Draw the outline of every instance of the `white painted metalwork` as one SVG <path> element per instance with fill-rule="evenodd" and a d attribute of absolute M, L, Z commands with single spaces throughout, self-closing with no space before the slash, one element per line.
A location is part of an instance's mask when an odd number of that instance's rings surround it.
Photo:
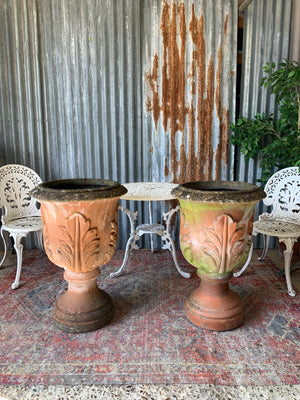
<path fill-rule="evenodd" d="M 171 195 L 171 190 L 178 185 L 174 184 L 157 182 L 139 182 L 137 183 L 128 183 L 122 184 L 127 188 L 128 192 L 120 198 L 124 200 L 143 201 L 149 201 L 149 223 L 141 224 L 135 227 L 135 221 L 137 218 L 137 212 L 132 212 L 129 210 L 122 207 L 118 208 L 127 215 L 129 219 L 131 228 L 130 236 L 127 241 L 123 262 L 118 271 L 110 274 L 111 278 L 120 276 L 127 263 L 130 250 L 139 248 L 136 242 L 145 234 L 156 234 L 162 238 L 163 244 L 162 248 L 167 249 L 171 252 L 175 266 L 180 274 L 185 278 L 190 278 L 191 274 L 183 271 L 180 267 L 177 260 L 175 249 L 175 244 L 171 234 L 170 222 L 173 215 L 175 213 L 179 210 L 179 206 L 173 208 L 168 212 L 163 212 L 163 219 L 166 223 L 166 227 L 161 224 L 153 223 L 151 201 L 163 201 L 175 199 L 175 197 Z M 153 253 L 153 242 L 151 239 L 151 250 Z"/>
<path fill-rule="evenodd" d="M 284 254 L 284 262 L 286 281 L 289 295 L 294 297 L 296 293 L 292 286 L 290 274 L 290 267 L 294 244 L 300 236 L 300 175 L 298 167 L 289 167 L 276 172 L 268 181 L 264 189 L 267 195 L 263 202 L 267 206 L 273 206 L 272 212 L 261 214 L 258 221 L 254 222 L 253 229 L 253 236 L 261 232 L 264 236 L 264 248 L 259 260 L 263 260 L 266 256 L 269 244 L 270 236 L 278 237 L 279 241 L 284 243 L 286 247 Z M 234 274 L 234 276 L 240 276 L 242 272 L 246 269 L 250 261 L 249 257 L 242 270 Z"/>
<path fill-rule="evenodd" d="M 36 201 L 32 199 L 29 193 L 33 188 L 42 182 L 41 178 L 31 169 L 22 165 L 10 164 L 0 168 L 0 207 L 4 209 L 4 214 L 1 218 L 1 234 L 4 244 L 4 254 L 0 266 L 3 264 L 7 253 L 7 247 L 6 238 L 3 231 L 9 232 L 14 241 L 14 246 L 17 256 L 17 271 L 14 283 L 12 285 L 12 289 L 19 288 L 19 283 L 22 265 L 22 258 L 23 246 L 21 243 L 22 238 L 25 238 L 29 232 L 36 232 L 40 247 L 43 248 L 42 241 L 42 223 L 40 213 L 36 206 Z"/>

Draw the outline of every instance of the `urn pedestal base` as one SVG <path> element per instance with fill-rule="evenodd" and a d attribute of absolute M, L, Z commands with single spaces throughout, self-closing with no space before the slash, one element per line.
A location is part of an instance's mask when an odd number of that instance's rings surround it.
<path fill-rule="evenodd" d="M 207 329 L 217 331 L 224 331 L 231 330 L 241 325 L 243 318 L 243 309 L 240 297 L 229 288 L 228 282 L 232 276 L 232 272 L 225 277 L 214 279 L 209 278 L 204 276 L 200 276 L 201 280 L 200 285 L 190 296 L 186 301 L 185 308 L 186 314 L 189 320 L 195 325 Z"/>
<path fill-rule="evenodd" d="M 71 333 L 81 333 L 93 331 L 98 329 L 110 322 L 113 316 L 113 306 L 112 301 L 109 295 L 97 287 L 97 278 L 101 273 L 96 269 L 92 271 L 81 273 L 76 273 L 65 270 L 64 277 L 68 283 L 68 289 L 56 302 L 53 309 L 53 313 L 54 323 L 57 328 L 63 331 Z"/>

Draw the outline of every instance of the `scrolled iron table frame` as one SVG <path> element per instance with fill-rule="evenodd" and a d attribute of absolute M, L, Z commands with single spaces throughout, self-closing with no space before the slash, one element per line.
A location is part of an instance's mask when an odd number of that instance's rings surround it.
<path fill-rule="evenodd" d="M 168 212 L 163 212 L 162 215 L 166 225 L 153 223 L 152 212 L 152 201 L 166 201 L 176 199 L 171 194 L 172 189 L 178 185 L 176 184 L 157 182 L 135 182 L 122 184 L 127 188 L 128 192 L 120 198 L 123 200 L 142 201 L 149 201 L 149 223 L 145 223 L 135 226 L 135 222 L 137 218 L 138 211 L 133 212 L 121 206 L 118 208 L 128 216 L 130 223 L 130 234 L 126 244 L 124 259 L 122 264 L 118 271 L 110 274 L 111 279 L 112 278 L 120 276 L 127 263 L 131 249 L 139 249 L 137 242 L 142 235 L 146 234 L 150 234 L 151 244 L 151 251 L 153 252 L 154 248 L 153 243 L 153 234 L 156 234 L 162 238 L 163 244 L 162 248 L 170 251 L 172 255 L 174 263 L 180 275 L 186 278 L 190 278 L 191 274 L 182 270 L 178 263 L 175 250 L 175 243 L 171 236 L 170 223 L 172 216 L 180 209 L 179 205 Z"/>

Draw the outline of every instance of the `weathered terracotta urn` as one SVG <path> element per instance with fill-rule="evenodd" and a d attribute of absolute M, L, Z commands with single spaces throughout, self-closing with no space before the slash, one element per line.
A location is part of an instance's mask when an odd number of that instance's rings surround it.
<path fill-rule="evenodd" d="M 118 235 L 118 198 L 127 192 L 126 188 L 115 182 L 107 180 L 81 179 L 71 179 L 46 182 L 39 185 L 31 192 L 32 197 L 37 199 L 41 204 L 41 214 L 43 225 L 43 236 L 45 250 L 50 260 L 55 264 L 65 269 L 64 277 L 68 284 L 68 289 L 56 302 L 53 309 L 53 316 L 55 324 L 58 328 L 66 332 L 77 333 L 93 331 L 102 327 L 112 319 L 113 313 L 113 306 L 110 296 L 97 286 L 97 279 L 100 274 L 99 267 L 108 262 L 114 254 Z"/>
<path fill-rule="evenodd" d="M 242 323 L 243 317 L 242 303 L 239 295 L 230 289 L 228 283 L 232 276 L 232 270 L 242 265 L 247 258 L 250 248 L 255 204 L 265 197 L 265 192 L 257 186 L 242 182 L 220 181 L 198 181 L 184 183 L 173 189 L 172 194 L 178 198 L 181 207 L 180 226 L 180 244 L 182 252 L 187 261 L 197 268 L 197 274 L 201 279 L 200 285 L 188 298 L 185 305 L 186 315 L 192 323 L 203 328 L 219 331 L 234 329 Z"/>

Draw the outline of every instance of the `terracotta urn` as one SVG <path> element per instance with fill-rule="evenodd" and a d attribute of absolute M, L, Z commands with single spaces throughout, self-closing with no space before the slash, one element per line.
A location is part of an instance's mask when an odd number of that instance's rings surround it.
<path fill-rule="evenodd" d="M 199 181 L 183 183 L 173 190 L 172 194 L 179 200 L 181 209 L 180 214 L 180 244 L 182 252 L 187 261 L 197 268 L 197 275 L 201 278 L 200 285 L 189 297 L 186 301 L 185 310 L 187 316 L 192 323 L 203 328 L 219 331 L 231 330 L 239 326 L 243 319 L 243 309 L 241 300 L 237 293 L 230 289 L 228 283 L 233 275 L 232 270 L 242 265 L 246 260 L 251 246 L 254 211 L 255 204 L 266 196 L 264 191 L 256 186 L 242 182 L 220 181 Z"/>
<path fill-rule="evenodd" d="M 38 200 L 41 204 L 41 213 L 43 229 L 44 248 L 50 260 L 55 264 L 65 269 L 64 278 L 68 283 L 67 291 L 56 301 L 53 310 L 53 316 L 55 324 L 60 330 L 73 333 L 89 332 L 100 328 L 111 321 L 113 314 L 113 305 L 110 296 L 97 286 L 97 279 L 100 274 L 99 268 L 111 259 L 115 251 L 118 234 L 118 199 L 127 192 L 126 188 L 113 181 L 88 179 L 71 179 L 45 182 L 37 186 L 31 193 L 32 197 Z"/>

